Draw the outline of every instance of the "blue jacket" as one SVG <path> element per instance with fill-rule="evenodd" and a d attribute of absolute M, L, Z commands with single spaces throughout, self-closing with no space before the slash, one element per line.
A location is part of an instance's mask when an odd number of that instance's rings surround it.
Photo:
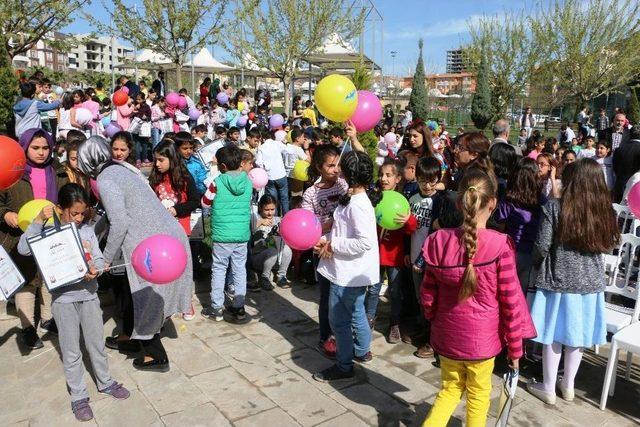
<path fill-rule="evenodd" d="M 192 176 L 196 185 L 197 190 L 201 196 L 205 193 L 206 187 L 204 181 L 208 178 L 208 173 L 206 167 L 194 156 L 192 156 L 188 159 L 184 159 L 185 165 Z"/>
<path fill-rule="evenodd" d="M 59 108 L 60 101 L 55 101 L 50 103 L 46 103 L 41 101 L 25 98 L 23 98 L 15 104 L 13 108 L 15 119 L 15 132 L 18 139 L 27 129 L 38 128 L 42 128 L 42 125 L 40 113 Z"/>

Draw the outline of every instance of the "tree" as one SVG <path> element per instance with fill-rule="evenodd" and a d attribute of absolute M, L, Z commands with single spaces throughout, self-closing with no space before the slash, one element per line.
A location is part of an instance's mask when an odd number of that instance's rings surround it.
<path fill-rule="evenodd" d="M 532 23 L 532 33 L 541 57 L 545 59 L 540 70 L 545 80 L 558 85 L 564 94 L 560 100 L 582 105 L 595 98 L 624 88 L 640 74 L 640 3 L 636 0 L 590 0 L 586 3 L 580 0 L 554 0 L 548 8 L 541 7 Z"/>
<path fill-rule="evenodd" d="M 174 0 L 142 0 L 143 7 L 139 9 L 135 6 L 129 6 L 130 1 L 120 0 L 112 0 L 113 10 L 108 10 L 106 1 L 104 5 L 110 15 L 118 36 L 128 41 L 138 48 L 147 48 L 168 58 L 175 65 L 177 85 L 182 88 L 182 69 L 187 55 L 216 38 L 221 30 L 225 1 L 221 0 L 192 0 L 188 1 Z M 92 23 L 101 31 L 107 33 L 112 33 L 112 29 L 101 21 L 88 16 Z"/>
<path fill-rule="evenodd" d="M 240 29 L 229 32 L 225 48 L 245 66 L 266 70 L 284 84 L 285 112 L 290 114 L 291 98 L 291 84 L 305 58 L 320 51 L 327 38 L 338 36 L 346 41 L 361 33 L 365 10 L 357 11 L 351 0 L 265 0 L 256 5 L 256 0 L 239 0 L 239 7 L 244 9 L 244 13 L 234 12 L 240 23 Z"/>
<path fill-rule="evenodd" d="M 469 57 L 471 69 L 479 73 L 480 60 L 485 58 L 487 69 L 487 75 L 492 98 L 493 111 L 500 116 L 505 116 L 508 107 L 516 97 L 527 92 L 531 74 L 539 54 L 530 31 L 530 19 L 525 11 L 517 13 L 510 13 L 504 16 L 495 15 L 482 17 L 476 21 L 472 21 L 468 24 L 471 37 L 471 41 L 465 49 Z"/>
<path fill-rule="evenodd" d="M 12 108 L 18 96 L 18 80 L 12 69 L 11 62 L 7 53 L 5 44 L 0 43 L 0 132 L 4 133 L 13 134 L 14 130 L 11 125 L 13 117 L 13 112 Z"/>
<path fill-rule="evenodd" d="M 8 56 L 10 63 L 15 56 L 26 52 L 48 34 L 63 28 L 74 20 L 76 12 L 91 0 L 1 0 L 0 5 L 0 42 L 3 46 L 4 54 Z M 68 48 L 73 41 L 69 38 L 57 40 L 48 40 L 47 44 L 63 49 Z"/>
<path fill-rule="evenodd" d="M 472 98 L 471 111 L 471 118 L 475 125 L 479 129 L 485 129 L 487 125 L 491 122 L 494 116 L 494 112 L 492 102 L 492 96 L 489 84 L 489 76 L 490 72 L 485 55 L 482 55 L 477 74 L 477 78 L 476 91 Z"/>
<path fill-rule="evenodd" d="M 418 43 L 419 49 L 419 54 L 415 72 L 413 77 L 412 88 L 408 106 L 412 113 L 412 116 L 414 120 L 418 118 L 424 121 L 426 121 L 428 117 L 427 104 L 427 91 L 425 83 L 425 74 L 422 51 L 423 47 L 423 41 L 421 38 Z"/>
<path fill-rule="evenodd" d="M 631 88 L 631 96 L 629 104 L 628 120 L 635 126 L 640 125 L 640 105 L 637 94 L 637 89 Z"/>

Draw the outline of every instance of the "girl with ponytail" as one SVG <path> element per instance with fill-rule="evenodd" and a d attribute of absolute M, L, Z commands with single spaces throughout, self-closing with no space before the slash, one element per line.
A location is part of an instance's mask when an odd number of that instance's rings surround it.
<path fill-rule="evenodd" d="M 467 425 L 485 425 L 490 402 L 491 380 L 495 357 L 502 352 L 503 346 L 507 347 L 508 361 L 511 368 L 518 369 L 518 363 L 523 354 L 522 340 L 536 335 L 519 282 L 516 270 L 514 243 L 507 235 L 486 228 L 487 221 L 496 207 L 496 180 L 481 169 L 473 168 L 465 172 L 458 189 L 458 204 L 463 215 L 463 225 L 458 228 L 439 230 L 429 236 L 423 247 L 425 271 L 421 287 L 421 301 L 425 317 L 431 322 L 431 346 L 441 359 L 442 387 L 423 426 L 445 426 L 465 390 L 467 394 Z"/>

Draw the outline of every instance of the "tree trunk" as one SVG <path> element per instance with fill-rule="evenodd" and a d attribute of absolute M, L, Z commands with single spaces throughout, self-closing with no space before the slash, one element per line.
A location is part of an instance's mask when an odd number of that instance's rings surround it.
<path fill-rule="evenodd" d="M 178 91 L 181 87 L 182 89 L 182 64 L 178 63 L 176 63 L 176 81 L 177 89 Z"/>
<path fill-rule="evenodd" d="M 287 116 L 291 116 L 292 112 L 291 111 L 292 98 L 290 89 L 291 83 L 291 79 L 290 77 L 286 77 L 280 81 L 284 84 L 284 111 Z"/>

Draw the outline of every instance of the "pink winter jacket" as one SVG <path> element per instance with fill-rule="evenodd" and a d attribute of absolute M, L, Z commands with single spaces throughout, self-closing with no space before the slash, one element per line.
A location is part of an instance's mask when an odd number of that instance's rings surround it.
<path fill-rule="evenodd" d="M 431 345 L 438 354 L 457 360 L 484 360 L 498 355 L 506 344 L 509 358 L 519 358 L 523 356 L 522 340 L 537 336 L 519 281 L 516 270 L 514 244 L 507 235 L 488 229 L 477 229 L 478 242 L 474 263 L 477 279 L 477 287 L 474 295 L 463 301 L 459 301 L 458 297 L 465 268 L 465 249 L 461 239 L 462 229 L 442 229 L 429 236 L 423 245 L 423 255 L 426 262 L 425 274 L 421 287 L 421 300 L 425 316 L 431 323 Z"/>
<path fill-rule="evenodd" d="M 121 126 L 124 131 L 128 131 L 130 125 L 131 119 L 132 114 L 133 115 L 134 111 L 133 107 L 127 104 L 117 107 L 117 124 Z"/>

